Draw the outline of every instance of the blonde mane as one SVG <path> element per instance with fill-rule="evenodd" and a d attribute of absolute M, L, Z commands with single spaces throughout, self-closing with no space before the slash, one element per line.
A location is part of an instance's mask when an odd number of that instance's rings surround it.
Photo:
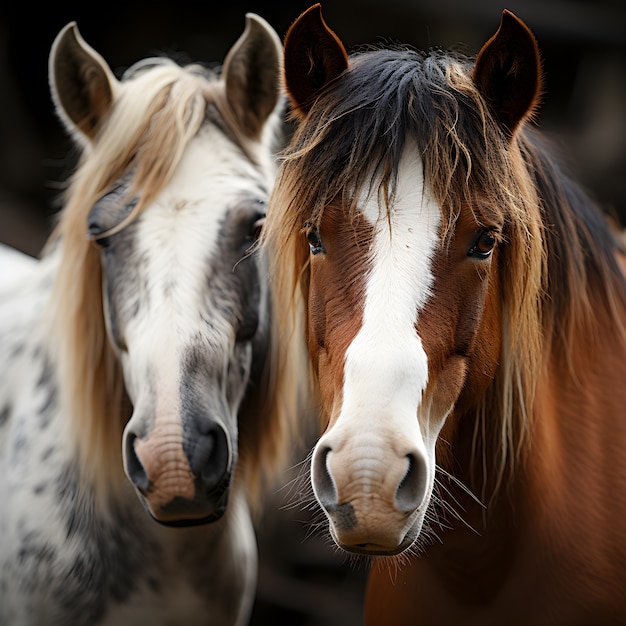
<path fill-rule="evenodd" d="M 100 252 L 87 235 L 87 216 L 94 203 L 129 171 L 133 179 L 128 197 L 138 197 L 139 201 L 130 215 L 112 230 L 122 229 L 150 204 L 169 181 L 189 143 L 209 116 L 218 117 L 224 130 L 250 158 L 246 146 L 249 142 L 236 124 L 225 95 L 224 84 L 215 77 L 207 79 L 207 71 L 195 66 L 183 68 L 168 59 L 152 59 L 132 68 L 123 81 L 119 99 L 115 102 L 110 116 L 93 142 L 86 147 L 66 193 L 66 203 L 44 253 L 60 257 L 47 313 L 49 352 L 58 360 L 60 387 L 60 409 L 67 420 L 67 427 L 76 447 L 83 483 L 98 487 L 105 493 L 126 482 L 123 472 L 121 449 L 122 433 L 130 411 L 125 395 L 121 367 L 108 340 L 103 309 Z M 251 462 L 254 468 L 246 474 L 270 473 L 274 466 L 263 450 Z M 289 419 L 281 410 L 266 419 L 275 419 L 280 426 Z M 282 446 L 287 428 L 281 428 L 272 448 Z M 267 438 L 272 436 L 272 424 L 266 425 Z M 269 389 L 270 401 L 275 398 Z"/>

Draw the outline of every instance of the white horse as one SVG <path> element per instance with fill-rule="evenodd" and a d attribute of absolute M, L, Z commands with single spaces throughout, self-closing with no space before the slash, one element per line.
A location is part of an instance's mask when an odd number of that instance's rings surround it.
<path fill-rule="evenodd" d="M 273 352 L 275 332 L 263 257 L 250 250 L 261 226 L 275 172 L 274 152 L 281 128 L 280 39 L 262 18 L 248 13 L 245 30 L 226 57 L 220 73 L 194 65 L 183 68 L 167 58 L 142 60 L 117 79 L 102 57 L 84 42 L 73 22 L 56 37 L 50 56 L 50 86 L 60 117 L 82 151 L 58 222 L 39 262 L 3 249 L 0 261 L 0 625 L 245 624 L 250 617 L 256 587 L 257 550 L 251 512 L 281 464 L 289 429 L 287 416 L 298 413 L 278 404 Z"/>

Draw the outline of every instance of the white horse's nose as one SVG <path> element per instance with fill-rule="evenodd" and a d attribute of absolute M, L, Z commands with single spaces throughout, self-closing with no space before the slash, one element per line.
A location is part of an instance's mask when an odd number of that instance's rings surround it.
<path fill-rule="evenodd" d="M 130 480 L 145 499 L 146 503 L 155 519 L 164 523 L 182 524 L 205 518 L 215 519 L 223 513 L 232 471 L 232 454 L 228 435 L 223 426 L 208 417 L 196 415 L 185 421 L 184 429 L 174 423 L 162 424 L 140 438 L 130 423 L 125 434 L 124 449 L 125 470 Z"/>

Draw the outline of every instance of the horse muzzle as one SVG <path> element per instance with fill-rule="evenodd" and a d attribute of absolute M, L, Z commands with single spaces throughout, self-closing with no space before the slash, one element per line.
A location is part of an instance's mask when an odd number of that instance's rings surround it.
<path fill-rule="evenodd" d="M 160 423 L 146 436 L 140 438 L 129 428 L 125 434 L 124 449 L 124 464 L 127 475 L 151 516 L 159 523 L 172 526 L 184 526 L 210 523 L 220 518 L 226 509 L 234 464 L 234 454 L 228 434 L 219 423 L 206 419 L 192 433 L 184 433 L 179 423 Z"/>
<path fill-rule="evenodd" d="M 399 554 L 411 546 L 420 533 L 432 491 L 430 462 L 423 448 L 415 445 L 407 438 L 399 438 L 393 433 L 371 434 L 363 433 L 346 435 L 346 431 L 331 432 L 321 437 L 312 456 L 311 476 L 314 492 L 328 519 L 331 536 L 337 545 L 348 552 L 374 556 Z"/>

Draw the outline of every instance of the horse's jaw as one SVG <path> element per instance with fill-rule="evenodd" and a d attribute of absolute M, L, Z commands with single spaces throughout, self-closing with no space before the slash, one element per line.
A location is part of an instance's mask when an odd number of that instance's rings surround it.
<path fill-rule="evenodd" d="M 210 502 L 197 503 L 175 498 L 169 505 L 162 507 L 157 511 L 153 510 L 149 502 L 139 491 L 138 496 L 145 509 L 153 520 L 164 526 L 180 528 L 204 525 L 213 523 L 221 519 L 227 510 L 229 491 L 227 487 L 221 494 Z"/>

